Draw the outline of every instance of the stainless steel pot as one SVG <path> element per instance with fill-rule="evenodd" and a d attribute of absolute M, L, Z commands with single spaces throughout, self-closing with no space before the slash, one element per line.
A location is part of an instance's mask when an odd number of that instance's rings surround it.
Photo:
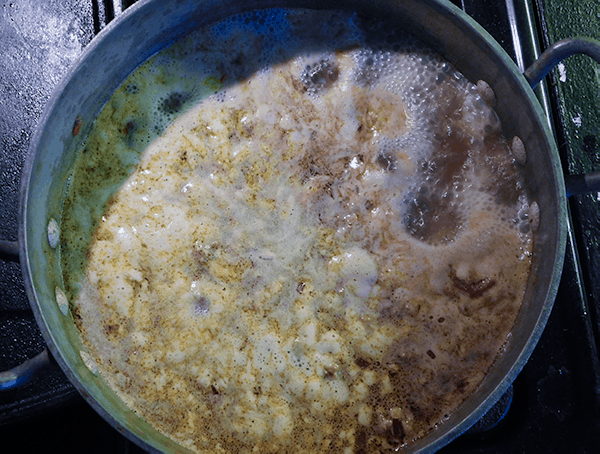
<path fill-rule="evenodd" d="M 89 403 L 118 430 L 146 449 L 173 452 L 188 452 L 157 432 L 125 406 L 86 362 L 86 355 L 71 315 L 60 292 L 61 276 L 56 237 L 65 187 L 78 147 L 102 106 L 130 72 L 156 52 L 201 26 L 240 12 L 271 7 L 335 8 L 356 10 L 366 14 L 383 14 L 397 22 L 399 27 L 417 36 L 450 61 L 471 81 L 486 80 L 495 92 L 498 100 L 496 109 L 507 137 L 520 136 L 527 152 L 526 174 L 531 197 L 539 203 L 541 220 L 534 247 L 532 270 L 524 302 L 505 350 L 497 360 L 479 388 L 442 424 L 410 448 L 415 451 L 435 451 L 465 431 L 485 413 L 507 389 L 528 359 L 541 334 L 550 313 L 560 279 L 566 242 L 566 192 L 557 149 L 544 113 L 531 89 L 558 60 L 575 51 L 587 53 L 600 61 L 600 44 L 591 40 L 579 39 L 558 44 L 523 75 L 498 44 L 478 24 L 445 0 L 320 0 L 254 0 L 243 2 L 232 0 L 148 0 L 137 3 L 110 25 L 94 40 L 51 98 L 32 140 L 22 180 L 20 254 L 26 289 L 36 318 L 51 353 L 70 380 Z M 30 373 L 30 368 L 21 366 L 16 370 L 0 375 L 0 386 L 20 383 L 21 375 Z M 586 190 L 598 175 L 576 178 L 573 191 Z M 42 363 L 43 357 L 31 361 L 35 367 Z"/>

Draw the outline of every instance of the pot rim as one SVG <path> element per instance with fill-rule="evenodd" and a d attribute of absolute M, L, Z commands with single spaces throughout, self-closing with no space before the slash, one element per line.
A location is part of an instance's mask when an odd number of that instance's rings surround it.
<path fill-rule="evenodd" d="M 36 320 L 50 351 L 69 380 L 89 404 L 110 424 L 132 441 L 148 451 L 156 451 L 160 447 L 152 438 L 140 433 L 132 423 L 131 418 L 113 414 L 100 403 L 101 398 L 81 376 L 81 372 L 68 358 L 63 345 L 62 333 L 52 331 L 34 283 L 32 249 L 29 244 L 29 200 L 36 196 L 30 192 L 30 183 L 34 172 L 39 149 L 43 147 L 42 141 L 46 127 L 69 84 L 94 53 L 98 52 L 105 40 L 120 32 L 133 17 L 152 13 L 154 0 L 140 0 L 110 23 L 89 43 L 76 63 L 70 69 L 54 91 L 40 119 L 29 146 L 21 181 L 19 233 L 20 256 L 26 292 Z M 548 320 L 559 285 L 565 253 L 567 233 L 566 195 L 563 176 L 553 135 L 548 124 L 541 120 L 541 131 L 552 148 L 550 156 L 555 173 L 558 202 L 558 211 L 556 243 L 556 254 L 551 258 L 553 274 L 546 293 L 546 302 L 535 323 L 533 330 L 512 366 L 492 392 L 488 394 L 469 415 L 457 424 L 451 425 L 440 423 L 439 427 L 413 445 L 408 448 L 417 452 L 431 452 L 441 448 L 459 436 L 481 418 L 507 390 L 528 360 L 536 345 Z M 442 15 L 449 15 L 452 21 L 461 23 L 467 33 L 479 35 L 488 47 L 502 62 L 504 68 L 523 86 L 538 119 L 545 119 L 545 114 L 528 83 L 513 61 L 487 31 L 469 16 L 447 0 L 427 0 L 422 2 Z M 286 4 L 285 0 L 266 0 L 270 8 Z M 170 444 L 169 449 L 184 452 L 189 451 Z M 235 2 L 227 0 L 227 12 Z M 211 4 L 213 0 L 197 3 L 200 7 L 204 3 Z M 382 0 L 374 0 L 378 5 L 387 3 Z M 251 5 L 240 9 L 245 10 L 254 9 Z M 353 2 L 358 6 L 361 2 Z"/>

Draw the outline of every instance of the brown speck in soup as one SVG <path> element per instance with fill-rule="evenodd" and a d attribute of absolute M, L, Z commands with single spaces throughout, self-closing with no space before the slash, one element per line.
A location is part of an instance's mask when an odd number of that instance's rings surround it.
<path fill-rule="evenodd" d="M 105 326 L 105 333 L 108 334 L 115 332 L 117 329 L 118 331 L 118 326 L 113 324 L 109 324 Z"/>
<path fill-rule="evenodd" d="M 414 402 L 409 402 L 409 408 L 413 415 L 416 420 L 421 421 L 425 421 L 429 419 L 428 411 L 423 408 L 419 405 Z"/>
<path fill-rule="evenodd" d="M 325 373 L 324 378 L 329 379 L 333 379 L 339 371 L 339 366 L 335 365 L 329 365 L 324 368 Z"/>
<path fill-rule="evenodd" d="M 82 119 L 79 117 L 77 117 L 74 122 L 73 126 L 72 131 L 73 136 L 77 136 L 79 133 L 81 129 L 82 125 Z"/>
<path fill-rule="evenodd" d="M 124 129 L 124 133 L 125 135 L 129 135 L 133 134 L 136 130 L 137 128 L 136 124 L 133 120 L 128 122 L 127 122 Z"/>
<path fill-rule="evenodd" d="M 159 111 L 171 115 L 177 113 L 182 109 L 183 105 L 190 98 L 190 94 L 178 92 L 173 92 L 166 97 L 161 103 L 159 107 Z"/>
<path fill-rule="evenodd" d="M 456 388 L 459 392 L 464 393 L 467 386 L 468 386 L 468 382 L 465 380 L 460 379 L 456 384 Z"/>
<path fill-rule="evenodd" d="M 358 356 L 355 360 L 355 363 L 362 369 L 364 369 L 370 366 L 371 363 L 363 358 L 359 357 Z"/>

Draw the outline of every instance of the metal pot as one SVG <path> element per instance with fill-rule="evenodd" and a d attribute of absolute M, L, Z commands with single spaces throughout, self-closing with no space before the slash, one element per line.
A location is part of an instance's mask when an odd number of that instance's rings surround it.
<path fill-rule="evenodd" d="M 561 274 L 566 241 L 566 192 L 557 149 L 545 115 L 532 89 L 552 66 L 574 51 L 588 53 L 600 61 L 600 44 L 589 40 L 573 40 L 558 44 L 523 75 L 498 44 L 478 24 L 445 0 L 375 0 L 368 2 L 357 0 L 254 0 L 240 3 L 234 0 L 214 0 L 158 1 L 149 0 L 137 3 L 110 25 L 89 45 L 81 58 L 52 96 L 32 140 L 22 180 L 20 233 L 19 238 L 20 255 L 26 288 L 35 316 L 52 355 L 81 394 L 109 423 L 145 449 L 175 452 L 188 452 L 153 429 L 126 406 L 86 363 L 86 356 L 76 327 L 59 291 L 62 280 L 54 229 L 58 228 L 65 186 L 79 145 L 100 109 L 129 73 L 153 54 L 195 29 L 240 12 L 271 7 L 296 7 L 320 9 L 349 9 L 368 14 L 383 14 L 426 43 L 452 63 L 471 81 L 486 80 L 495 92 L 498 100 L 496 109 L 507 137 L 520 136 L 527 152 L 526 177 L 531 198 L 539 203 L 541 220 L 535 240 L 532 268 L 524 302 L 505 350 L 498 358 L 480 386 L 448 419 L 412 446 L 411 450 L 435 451 L 462 433 L 487 412 L 507 389 L 532 353 L 551 311 Z M 21 382 L 19 376 L 30 374 L 27 365 L 0 375 L 0 385 Z M 571 192 L 587 190 L 595 175 L 574 179 Z M 31 362 L 38 367 L 47 353 Z"/>

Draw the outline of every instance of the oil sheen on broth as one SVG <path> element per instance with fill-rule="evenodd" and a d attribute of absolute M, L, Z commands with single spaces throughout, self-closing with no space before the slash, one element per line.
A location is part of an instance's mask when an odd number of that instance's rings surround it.
<path fill-rule="evenodd" d="M 124 401 L 155 428 L 195 452 L 385 452 L 407 446 L 443 421 L 478 385 L 506 341 L 524 295 L 533 241 L 527 214 L 530 206 L 519 170 L 492 108 L 481 99 L 476 87 L 433 51 L 384 24 L 346 13 L 274 10 L 238 16 L 196 33 L 152 58 L 124 81 L 93 125 L 74 171 L 63 215 L 62 261 L 65 284 L 83 341 L 103 377 Z"/>

